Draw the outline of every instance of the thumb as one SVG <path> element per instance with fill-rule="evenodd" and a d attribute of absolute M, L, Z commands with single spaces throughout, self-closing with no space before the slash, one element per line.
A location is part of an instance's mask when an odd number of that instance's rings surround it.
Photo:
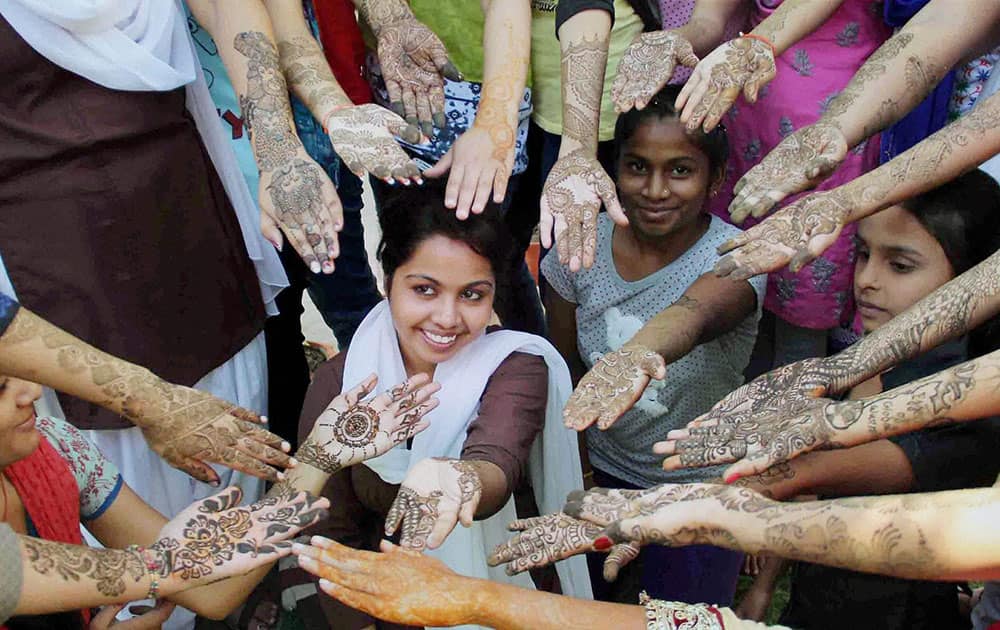
<path fill-rule="evenodd" d="M 616 580 L 621 569 L 638 556 L 640 549 L 635 543 L 627 543 L 614 545 L 603 563 L 603 576 L 606 582 L 612 582 Z"/>
<path fill-rule="evenodd" d="M 425 170 L 423 174 L 428 177 L 434 178 L 442 176 L 450 170 L 454 157 L 454 146 L 449 149 L 435 165 L 430 168 Z"/>
<path fill-rule="evenodd" d="M 600 195 L 609 216 L 616 224 L 623 226 L 627 226 L 629 222 L 627 217 L 621 205 L 613 186 L 604 191 Z"/>
<path fill-rule="evenodd" d="M 279 227 L 272 217 L 267 213 L 262 210 L 260 214 L 261 226 L 261 233 L 278 251 L 282 250 L 283 237 Z"/>
<path fill-rule="evenodd" d="M 733 250 L 746 244 L 750 239 L 748 230 L 740 233 L 726 241 L 717 248 L 717 254 L 721 256 Z"/>
<path fill-rule="evenodd" d="M 730 466 L 724 471 L 723 476 L 725 483 L 731 484 L 739 479 L 761 473 L 772 465 L 770 457 L 765 454 L 754 457 L 746 457 L 738 461 Z"/>
<path fill-rule="evenodd" d="M 811 263 L 814 258 L 813 254 L 805 247 L 799 248 L 791 259 L 789 265 L 789 270 L 793 273 L 798 273 L 805 266 Z"/>
<path fill-rule="evenodd" d="M 116 619 L 117 614 L 124 608 L 125 604 L 114 604 L 103 606 L 95 616 L 91 619 L 90 626 L 91 630 L 104 630 L 112 626 Z"/>
<path fill-rule="evenodd" d="M 821 154 L 809 161 L 805 169 L 806 175 L 809 179 L 815 179 L 819 177 L 828 175 L 834 171 L 840 164 L 842 160 L 839 156 Z"/>
<path fill-rule="evenodd" d="M 692 69 L 696 67 L 700 60 L 698 57 L 689 46 L 683 52 L 683 56 L 679 56 L 678 62 L 682 65 Z"/>

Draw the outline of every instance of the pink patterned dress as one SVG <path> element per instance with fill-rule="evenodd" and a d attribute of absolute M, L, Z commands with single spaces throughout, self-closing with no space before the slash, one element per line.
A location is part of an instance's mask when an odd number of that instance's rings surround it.
<path fill-rule="evenodd" d="M 740 98 L 723 120 L 729 134 L 730 158 L 727 180 L 711 204 L 710 212 L 729 221 L 728 205 L 733 201 L 733 185 L 790 133 L 817 120 L 834 97 L 844 88 L 861 65 L 892 33 L 883 21 L 880 3 L 869 0 L 845 0 L 822 26 L 786 51 L 777 60 L 777 76 L 761 92 L 757 103 L 750 105 Z M 764 307 L 789 323 L 809 329 L 828 329 L 850 324 L 853 318 L 854 226 L 847 226 L 836 242 L 811 264 L 795 275 L 786 268 L 770 275 Z M 878 165 L 879 142 L 876 136 L 852 150 L 843 164 L 817 190 L 833 189 Z M 753 0 L 751 28 L 761 22 L 780 4 L 780 0 Z M 760 221 L 750 218 L 740 226 L 745 229 Z M 784 203 L 797 199 L 799 195 L 786 199 Z"/>

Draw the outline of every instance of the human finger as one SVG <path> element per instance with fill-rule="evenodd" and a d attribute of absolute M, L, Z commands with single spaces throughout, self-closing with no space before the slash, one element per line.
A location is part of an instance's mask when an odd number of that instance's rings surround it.
<path fill-rule="evenodd" d="M 603 566 L 603 576 L 606 582 L 614 582 L 617 578 L 621 569 L 638 556 L 640 549 L 635 543 L 621 543 L 613 546 L 604 561 Z"/>

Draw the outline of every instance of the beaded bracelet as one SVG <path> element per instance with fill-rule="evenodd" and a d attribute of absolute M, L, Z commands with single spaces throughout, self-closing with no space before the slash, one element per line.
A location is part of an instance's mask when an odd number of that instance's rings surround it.
<path fill-rule="evenodd" d="M 777 58 L 776 50 L 774 44 L 770 40 L 763 36 L 751 33 L 746 33 L 740 32 L 738 37 L 750 39 L 754 39 L 762 42 L 770 48 L 773 58 Z"/>
<path fill-rule="evenodd" d="M 724 630 L 722 616 L 715 607 L 704 604 L 689 604 L 681 602 L 672 602 L 654 599 L 650 598 L 644 590 L 639 594 L 639 604 L 645 607 L 647 622 L 646 626 L 647 630 L 678 630 L 682 628 L 686 630 Z"/>
<path fill-rule="evenodd" d="M 152 550 L 135 544 L 127 546 L 125 550 L 137 554 L 143 562 L 146 571 L 150 578 L 150 584 L 146 595 L 146 599 L 158 599 L 159 580 L 163 575 L 163 571 L 165 564 L 162 554 Z"/>

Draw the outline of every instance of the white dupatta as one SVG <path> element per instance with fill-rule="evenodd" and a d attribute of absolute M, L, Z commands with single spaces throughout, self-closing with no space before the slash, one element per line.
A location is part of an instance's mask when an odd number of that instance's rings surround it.
<path fill-rule="evenodd" d="M 482 335 L 447 361 L 438 365 L 432 378 L 442 386 L 437 395 L 440 405 L 427 415 L 430 427 L 414 438 L 410 450 L 403 444 L 365 463 L 387 483 L 400 484 L 412 465 L 425 458 L 441 456 L 459 459 L 469 424 L 478 416 L 479 401 L 490 377 L 505 358 L 515 351 L 542 356 L 548 368 L 548 395 L 544 430 L 533 445 L 529 462 L 530 480 L 541 515 L 560 511 L 569 492 L 580 487 L 582 476 L 576 432 L 563 426 L 562 410 L 572 390 L 568 368 L 554 347 L 542 337 L 514 331 L 498 331 Z M 388 302 L 383 300 L 364 319 L 354 336 L 347 355 L 342 390 L 347 391 L 373 372 L 378 375 L 378 386 L 373 396 L 407 379 Z M 440 549 L 427 551 L 461 574 L 534 588 L 528 574 L 510 577 L 500 568 L 487 567 L 486 558 L 493 548 L 512 537 L 506 526 L 517 517 L 512 497 L 497 514 L 468 528 L 457 525 Z M 590 599 L 592 595 L 585 559 L 578 556 L 556 564 L 563 592 L 568 595 Z"/>
<path fill-rule="evenodd" d="M 247 252 L 256 270 L 263 301 L 269 315 L 277 314 L 274 298 L 288 282 L 277 254 L 261 233 L 259 212 L 240 170 L 236 157 L 221 125 L 193 46 L 185 16 L 177 0 L 0 0 L 0 13 L 32 48 L 58 66 L 108 88 L 126 91 L 168 91 L 186 85 L 187 106 L 237 215 Z"/>

